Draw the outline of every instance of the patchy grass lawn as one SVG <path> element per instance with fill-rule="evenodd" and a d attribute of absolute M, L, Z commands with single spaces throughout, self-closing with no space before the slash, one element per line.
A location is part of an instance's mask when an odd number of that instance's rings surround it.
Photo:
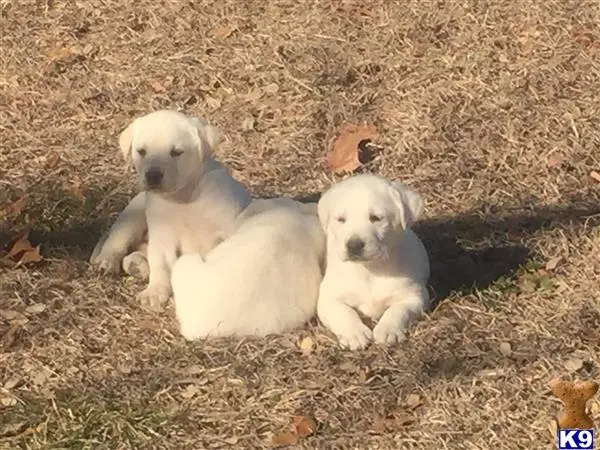
<path fill-rule="evenodd" d="M 598 379 L 600 364 L 600 184 L 589 173 L 600 168 L 600 5 L 596 0 L 463 2 L 323 0 L 221 1 L 5 0 L 0 2 L 2 69 L 0 80 L 0 176 L 1 242 L 6 245 L 28 226 L 45 259 L 35 266 L 0 267 L 0 448 L 138 449 L 271 448 L 271 435 L 284 430 L 295 413 L 316 418 L 318 430 L 295 446 L 310 449 L 554 449 L 551 421 L 561 406 L 546 386 L 554 376 Z M 376 125 L 383 154 L 367 169 L 402 180 L 422 192 L 427 204 L 426 216 L 418 227 L 433 260 L 432 286 L 440 306 L 414 328 L 408 341 L 396 347 L 345 353 L 317 323 L 289 335 L 270 338 L 186 343 L 178 334 L 171 309 L 157 316 L 141 309 L 134 296 L 142 288 L 134 279 L 99 276 L 85 262 L 94 244 L 135 191 L 132 169 L 124 167 L 117 149 L 117 135 L 134 117 L 165 106 L 208 117 L 222 129 L 226 139 L 218 155 L 255 194 L 305 197 L 326 189 L 334 178 L 322 167 L 329 147 L 344 124 L 366 122 Z M 405 418 L 382 430 L 380 417 L 395 413 Z M 308 335 L 314 343 L 311 354 L 302 353 L 298 343 Z M 600 419 L 600 399 L 589 403 L 593 416 Z M 25 194 L 29 198 L 24 208 L 10 207 Z"/>

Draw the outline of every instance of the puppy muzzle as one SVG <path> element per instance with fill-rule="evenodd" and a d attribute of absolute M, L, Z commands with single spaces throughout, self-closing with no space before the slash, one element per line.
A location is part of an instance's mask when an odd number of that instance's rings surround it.
<path fill-rule="evenodd" d="M 144 177 L 144 184 L 148 190 L 160 190 L 163 181 L 164 175 L 161 169 L 154 168 L 150 168 L 145 172 Z"/>

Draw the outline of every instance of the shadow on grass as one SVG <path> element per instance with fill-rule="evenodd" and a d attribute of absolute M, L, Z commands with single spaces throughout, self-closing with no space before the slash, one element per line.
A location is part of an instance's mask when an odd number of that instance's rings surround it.
<path fill-rule="evenodd" d="M 416 224 L 415 231 L 422 237 L 430 257 L 432 272 L 430 284 L 437 302 L 455 292 L 469 292 L 476 288 L 482 290 L 502 277 L 509 277 L 522 265 L 533 257 L 531 250 L 521 243 L 525 239 L 547 230 L 569 224 L 580 226 L 598 224 L 600 208 L 590 199 L 572 198 L 567 206 L 542 206 L 491 217 L 491 213 L 480 214 L 478 210 L 455 216 L 425 219 Z M 117 213 L 124 208 L 128 198 L 122 196 L 112 199 L 110 205 L 106 203 L 107 193 L 102 191 L 87 192 L 85 203 L 77 199 L 69 199 L 69 193 L 63 192 L 48 195 L 63 202 L 57 214 L 51 215 L 42 213 L 53 201 L 52 197 L 33 204 L 31 212 L 39 217 L 49 217 L 46 228 L 33 226 L 31 236 L 33 244 L 42 243 L 47 257 L 87 261 L 96 242 L 114 221 Z M 17 228 L 3 226 L 0 230 L 0 244 L 4 249 L 15 236 Z M 319 201 L 320 193 L 295 196 L 296 200 L 306 203 Z M 61 227 L 55 223 L 66 224 Z"/>

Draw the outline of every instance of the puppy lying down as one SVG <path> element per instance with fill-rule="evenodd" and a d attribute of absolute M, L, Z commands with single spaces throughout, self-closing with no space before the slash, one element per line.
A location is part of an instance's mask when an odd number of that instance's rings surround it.
<path fill-rule="evenodd" d="M 393 182 L 374 175 L 357 175 L 334 185 L 322 196 L 318 204 L 318 214 L 327 238 L 326 271 L 321 284 L 317 310 L 320 321 L 338 337 L 341 346 L 353 349 L 365 348 L 371 340 L 384 344 L 392 344 L 403 339 L 406 331 L 412 321 L 419 317 L 428 304 L 429 296 L 426 286 L 430 273 L 428 256 L 422 242 L 410 228 L 421 214 L 423 202 L 418 194 L 399 182 Z M 356 310 L 377 322 L 373 330 L 363 323 Z"/>
<path fill-rule="evenodd" d="M 285 199 L 255 200 L 238 218 L 239 228 L 204 257 L 196 253 L 181 256 L 174 265 L 171 279 L 177 319 L 183 336 L 189 340 L 211 337 L 254 335 L 259 336 L 288 331 L 301 326 L 315 315 L 319 286 L 322 279 L 322 267 L 325 245 L 324 235 L 313 207 Z"/>
<path fill-rule="evenodd" d="M 127 161 L 133 160 L 138 180 L 144 191 L 136 196 L 122 213 L 106 237 L 99 242 L 91 258 L 91 262 L 111 270 L 118 269 L 123 258 L 132 246 L 143 244 L 145 231 L 148 232 L 147 256 L 149 269 L 149 282 L 147 288 L 138 295 L 143 303 L 156 307 L 167 301 L 171 294 L 170 280 L 172 267 L 179 255 L 190 253 L 206 254 L 234 231 L 237 217 L 251 202 L 251 196 L 242 184 L 235 180 L 224 166 L 213 158 L 212 153 L 220 141 L 219 131 L 202 119 L 190 117 L 176 111 L 160 110 L 138 118 L 121 133 L 119 140 L 120 147 Z M 140 259 L 144 259 L 144 254 L 138 254 Z"/>

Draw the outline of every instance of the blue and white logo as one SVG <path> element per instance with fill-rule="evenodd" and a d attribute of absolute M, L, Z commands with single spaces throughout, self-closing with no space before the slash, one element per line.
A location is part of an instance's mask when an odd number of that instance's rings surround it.
<path fill-rule="evenodd" d="M 558 429 L 558 450 L 594 450 L 594 432 L 592 429 L 588 430 L 582 430 Z"/>

